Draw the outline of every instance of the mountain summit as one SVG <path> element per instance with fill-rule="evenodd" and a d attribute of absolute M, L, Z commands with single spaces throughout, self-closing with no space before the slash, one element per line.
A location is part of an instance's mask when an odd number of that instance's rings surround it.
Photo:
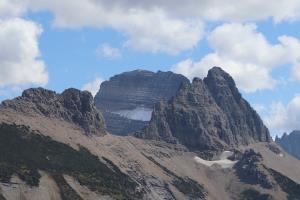
<path fill-rule="evenodd" d="M 300 160 L 300 133 L 299 129 L 297 132 L 296 130 L 292 132 L 289 135 L 285 133 L 283 135 L 281 138 L 277 137 L 276 136 L 275 142 L 281 146 L 284 150 L 295 157 Z"/>
<path fill-rule="evenodd" d="M 13 110 L 26 115 L 36 116 L 40 116 L 50 118 L 58 119 L 69 122 L 75 124 L 79 126 L 83 129 L 86 134 L 91 135 L 102 135 L 106 134 L 106 129 L 104 120 L 102 114 L 96 109 L 92 95 L 86 91 L 82 91 L 72 88 L 65 90 L 63 93 L 59 94 L 53 91 L 48 90 L 41 88 L 33 88 L 24 91 L 21 96 L 11 100 L 4 101 L 0 106 L 1 109 L 8 109 Z"/>
<path fill-rule="evenodd" d="M 196 77 L 192 83 L 184 83 L 174 97 L 168 101 L 163 100 L 155 106 L 150 123 L 140 131 L 135 132 L 135 136 L 148 139 L 163 140 L 169 142 L 178 142 L 186 146 L 193 151 L 218 151 L 241 145 L 247 145 L 257 142 L 270 142 L 271 138 L 267 129 L 258 115 L 245 99 L 243 99 L 236 86 L 234 81 L 230 75 L 217 66 L 208 71 L 208 76 L 202 80 Z"/>
<path fill-rule="evenodd" d="M 168 100 L 175 95 L 182 83 L 188 83 L 189 81 L 186 77 L 172 72 L 165 72 L 159 71 L 156 73 L 144 70 L 135 70 L 133 71 L 127 72 L 114 76 L 108 81 L 103 82 L 99 91 L 95 97 L 96 106 L 103 112 L 107 126 L 109 132 L 119 135 L 126 135 L 139 129 L 145 126 L 150 119 L 154 104 L 160 101 L 160 99 L 164 99 Z"/>
<path fill-rule="evenodd" d="M 25 90 L 21 96 L 11 100 L 4 101 L 0 106 L 0 180 L 0 200 L 38 199 L 49 200 L 93 200 L 97 199 L 118 200 L 151 200 L 156 199 L 181 200 L 248 200 L 252 199 L 281 200 L 300 199 L 300 176 L 299 169 L 300 161 L 291 157 L 275 143 L 272 142 L 268 131 L 257 114 L 242 97 L 230 76 L 220 68 L 213 67 L 205 79 L 195 78 L 191 83 L 185 77 L 169 72 L 160 72 L 156 73 L 139 70 L 118 75 L 102 85 L 96 103 L 104 113 L 114 114 L 110 120 L 119 120 L 109 125 L 127 134 L 126 120 L 131 120 L 128 127 L 135 131 L 138 127 L 129 125 L 137 122 L 143 122 L 145 127 L 134 133 L 138 137 L 126 136 L 120 137 L 106 132 L 104 119 L 95 105 L 92 95 L 88 92 L 75 89 L 67 89 L 61 94 L 41 88 Z M 145 114 L 152 119 L 148 123 L 142 115 L 131 114 Z"/>

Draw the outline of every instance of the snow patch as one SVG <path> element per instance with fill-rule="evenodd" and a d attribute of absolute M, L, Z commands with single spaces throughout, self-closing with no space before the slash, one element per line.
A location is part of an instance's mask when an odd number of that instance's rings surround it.
<path fill-rule="evenodd" d="M 114 111 L 113 113 L 129 119 L 136 120 L 146 121 L 150 121 L 152 114 L 152 109 L 147 108 L 143 107 L 138 107 L 132 110 L 124 110 Z"/>
<path fill-rule="evenodd" d="M 284 156 L 281 152 L 279 155 L 280 157 L 284 157 Z"/>
<path fill-rule="evenodd" d="M 202 164 L 206 166 L 211 167 L 214 165 L 218 165 L 222 167 L 220 168 L 231 168 L 239 161 L 233 161 L 228 159 L 232 154 L 233 156 L 233 152 L 227 151 L 225 151 L 220 155 L 219 160 L 210 161 L 202 159 L 202 158 L 195 156 L 194 159 L 196 162 Z"/>

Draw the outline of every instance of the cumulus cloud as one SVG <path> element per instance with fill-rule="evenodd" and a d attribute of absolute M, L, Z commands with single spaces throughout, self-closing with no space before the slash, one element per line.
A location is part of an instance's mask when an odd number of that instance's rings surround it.
<path fill-rule="evenodd" d="M 244 24 L 236 23 L 226 23 L 215 28 L 208 36 L 208 42 L 213 51 L 212 53 L 206 55 L 199 61 L 194 61 L 190 59 L 185 60 L 175 65 L 173 69 L 175 72 L 183 74 L 190 78 L 197 76 L 201 77 L 205 77 L 209 69 L 213 66 L 219 66 L 223 68 L 233 76 L 237 83 L 238 87 L 247 92 L 253 92 L 260 89 L 272 89 L 276 84 L 276 80 L 273 79 L 271 73 L 274 68 L 286 64 L 292 64 L 296 66 L 300 59 L 300 41 L 294 37 L 284 36 L 279 36 L 277 44 L 272 44 L 268 42 L 264 35 L 257 31 L 256 25 L 251 23 Z"/>
<path fill-rule="evenodd" d="M 193 48 L 203 37 L 204 22 L 220 21 L 224 22 L 233 21 L 243 22 L 271 19 L 276 22 L 298 20 L 300 16 L 300 2 L 297 0 L 279 0 L 275 2 L 272 0 L 259 1 L 259 0 L 246 1 L 226 0 L 188 0 L 183 2 L 182 0 L 169 0 L 163 1 L 155 0 L 151 1 L 143 0 L 64 0 L 3 0 L 2 9 L 0 7 L 0 15 L 6 15 L 10 14 L 14 16 L 23 13 L 25 9 L 35 11 L 41 11 L 46 10 L 54 13 L 54 25 L 58 27 L 67 27 L 72 28 L 83 27 L 112 28 L 123 33 L 128 39 L 125 45 L 141 51 L 160 52 L 165 52 L 171 54 L 175 54 L 181 51 Z"/>
<path fill-rule="evenodd" d="M 116 59 L 121 58 L 122 55 L 121 54 L 120 50 L 117 48 L 112 47 L 110 44 L 104 43 L 105 44 L 101 44 L 97 49 L 96 52 L 97 56 L 106 58 L 111 59 Z"/>
<path fill-rule="evenodd" d="M 103 0 L 102 2 L 106 5 L 111 5 L 111 4 L 129 8 L 133 6 L 139 8 L 152 8 L 158 6 L 166 10 L 170 13 L 174 15 L 183 16 L 191 16 L 200 17 L 206 20 L 213 21 L 247 21 L 262 20 L 272 18 L 275 22 L 279 22 L 285 20 L 295 20 L 299 19 L 300 15 L 300 2 L 297 0 L 276 0 L 278 1 L 270 0 L 261 1 L 259 0 L 244 1 L 228 0 L 187 0 L 183 2 L 182 0 L 167 0 L 163 1 L 159 0 L 154 0 L 150 1 L 144 0 Z"/>
<path fill-rule="evenodd" d="M 296 95 L 287 105 L 285 105 L 281 102 L 275 102 L 271 105 L 269 109 L 270 111 L 264 119 L 264 120 L 266 124 L 270 129 L 273 134 L 277 134 L 280 135 L 285 132 L 290 132 L 294 130 L 300 130 L 300 125 L 299 121 L 300 117 L 300 95 Z"/>
<path fill-rule="evenodd" d="M 99 90 L 100 88 L 100 86 L 103 81 L 100 77 L 96 77 L 94 80 L 89 83 L 85 84 L 82 88 L 82 90 L 85 90 L 91 92 L 93 96 L 95 96 Z"/>
<path fill-rule="evenodd" d="M 293 80 L 300 82 L 300 63 L 296 63 L 293 67 L 292 69 L 291 76 Z"/>
<path fill-rule="evenodd" d="M 55 17 L 54 24 L 57 27 L 77 28 L 80 27 L 92 27 L 101 28 L 110 27 L 124 34 L 129 39 L 125 42 L 125 46 L 143 51 L 158 52 L 165 52 L 171 54 L 175 54 L 181 51 L 194 47 L 202 39 L 203 33 L 203 26 L 201 20 L 194 18 L 180 18 L 174 15 L 170 15 L 165 9 L 163 9 L 158 5 L 152 8 L 142 7 L 137 7 L 133 4 L 129 2 L 130 7 L 125 6 L 117 2 L 109 1 L 77 0 L 78 1 L 66 0 L 62 1 L 56 0 L 39 0 L 37 1 L 31 0 L 30 7 L 34 10 L 49 10 L 53 12 Z"/>
<path fill-rule="evenodd" d="M 42 8 L 51 9 L 55 11 L 57 15 L 59 15 L 61 19 L 71 17 L 73 8 L 83 8 L 82 11 L 94 11 L 89 13 L 90 15 L 100 9 L 114 10 L 129 10 L 133 9 L 138 10 L 152 10 L 158 8 L 162 9 L 167 13 L 173 16 L 180 17 L 195 17 L 210 21 L 249 21 L 262 20 L 272 18 L 276 23 L 285 20 L 297 20 L 300 16 L 300 2 L 297 0 L 277 0 L 275 3 L 274 0 L 267 0 L 263 1 L 257 0 L 247 1 L 225 0 L 187 0 L 183 2 L 182 0 L 167 0 L 163 1 L 159 0 L 154 0 L 150 1 L 146 0 L 79 0 L 75 2 L 70 0 L 61 1 L 57 0 L 29 0 L 31 6 L 37 9 Z M 73 21 L 79 18 L 89 18 L 89 16 L 81 16 L 75 18 Z M 71 1 L 74 5 L 70 5 Z M 62 12 L 66 9 L 66 13 Z"/>
<path fill-rule="evenodd" d="M 13 17 L 17 17 L 23 14 L 27 9 L 27 0 L 1 0 L 0 7 L 0 17 L 5 18 Z"/>
<path fill-rule="evenodd" d="M 0 44 L 1 48 L 0 53 L 0 86 L 16 85 L 29 84 L 36 84 L 43 85 L 48 82 L 48 74 L 44 62 L 40 58 L 40 53 L 38 45 L 38 38 L 42 32 L 42 28 L 35 23 L 23 19 L 15 18 L 14 19 L 0 20 Z"/>

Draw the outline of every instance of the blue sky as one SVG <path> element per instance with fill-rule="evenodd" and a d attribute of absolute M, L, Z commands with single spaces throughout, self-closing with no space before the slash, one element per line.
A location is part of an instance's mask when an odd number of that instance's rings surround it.
<path fill-rule="evenodd" d="M 232 75 L 243 95 L 258 111 L 270 129 L 273 135 L 300 128 L 300 96 L 300 14 L 300 2 L 294 1 L 246 1 L 235 3 L 231 0 L 218 1 L 214 4 L 206 0 L 188 0 L 183 5 L 181 0 L 167 1 L 134 1 L 78 0 L 74 1 L 42 0 L 0 0 L 0 46 L 5 47 L 0 50 L 0 100 L 12 98 L 19 95 L 24 88 L 41 86 L 61 93 L 66 88 L 72 87 L 96 91 L 101 82 L 116 74 L 136 69 L 171 71 L 184 74 L 189 78 L 196 76 L 205 77 L 208 69 L 215 65 L 222 67 Z"/>

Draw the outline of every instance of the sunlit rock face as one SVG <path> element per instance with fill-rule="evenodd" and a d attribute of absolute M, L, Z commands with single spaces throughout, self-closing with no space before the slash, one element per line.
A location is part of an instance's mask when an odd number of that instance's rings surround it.
<path fill-rule="evenodd" d="M 103 112 L 109 133 L 120 135 L 126 135 L 143 127 L 150 121 L 154 105 L 162 99 L 168 100 L 176 94 L 181 84 L 185 83 L 189 83 L 189 80 L 184 76 L 170 72 L 163 72 L 159 71 L 156 73 L 144 70 L 134 70 L 136 71 L 127 72 L 114 76 L 108 81 L 103 82 L 99 91 L 95 98 L 96 106 Z"/>

